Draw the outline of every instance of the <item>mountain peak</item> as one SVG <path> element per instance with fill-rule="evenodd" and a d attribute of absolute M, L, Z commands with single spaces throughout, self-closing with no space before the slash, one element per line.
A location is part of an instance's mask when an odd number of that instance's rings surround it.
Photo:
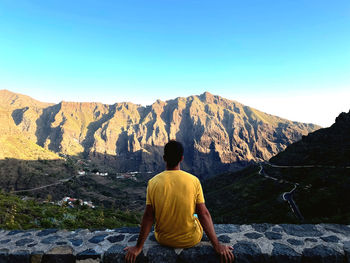
<path fill-rule="evenodd" d="M 162 148 L 169 138 L 174 138 L 184 143 L 187 150 L 183 168 L 194 172 L 199 176 L 245 165 L 251 161 L 259 161 L 268 159 L 282 150 L 289 144 L 299 139 L 310 131 L 314 131 L 317 127 L 301 123 L 296 123 L 271 115 L 259 111 L 208 92 L 198 95 L 166 101 L 157 100 L 150 107 L 145 107 L 131 103 L 118 103 L 111 105 L 89 102 L 68 102 L 64 101 L 55 105 L 38 102 L 27 96 L 3 90 L 0 97 L 0 105 L 7 113 L 8 118 L 4 119 L 3 126 L 7 125 L 5 121 L 13 122 L 13 127 L 19 130 L 25 136 L 38 144 L 55 152 L 71 155 L 78 155 L 83 154 L 92 158 L 110 158 L 109 164 L 121 171 L 136 169 L 144 171 L 155 171 L 163 166 Z"/>
<path fill-rule="evenodd" d="M 6 89 L 2 89 L 1 91 L 0 89 L 0 104 L 3 106 L 17 107 L 34 106 L 42 108 L 42 107 L 46 107 L 53 104 L 47 103 L 41 102 L 32 98 L 32 97 L 18 93 L 13 92 Z"/>
<path fill-rule="evenodd" d="M 214 97 L 218 97 L 216 96 L 215 96 L 209 92 L 207 91 L 205 91 L 205 92 L 198 96 L 201 100 L 209 103 L 213 103 L 214 101 Z"/>

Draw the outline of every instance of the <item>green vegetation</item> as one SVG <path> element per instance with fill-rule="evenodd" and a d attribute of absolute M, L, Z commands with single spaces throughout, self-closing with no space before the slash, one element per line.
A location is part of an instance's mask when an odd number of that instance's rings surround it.
<path fill-rule="evenodd" d="M 7 158 L 0 161 L 0 189 L 8 191 L 25 189 L 34 188 L 39 186 L 46 185 L 57 182 L 61 179 L 67 178 L 73 176 L 76 172 L 76 167 L 71 163 L 62 159 L 54 160 L 39 159 L 37 160 L 23 160 L 17 159 Z"/>
<path fill-rule="evenodd" d="M 134 226 L 140 223 L 140 214 L 128 211 L 124 212 L 118 210 L 99 208 L 92 209 L 86 206 L 80 206 L 76 208 L 71 208 L 64 206 L 60 206 L 48 203 L 41 203 L 31 200 L 22 200 L 17 196 L 0 192 L 0 228 L 7 229 L 31 229 L 54 228 L 66 229 L 89 228 L 87 229 L 117 228 L 123 226 Z"/>
<path fill-rule="evenodd" d="M 223 174 L 210 179 L 203 183 L 203 188 L 207 206 L 212 216 L 215 223 L 235 223 L 239 224 L 260 223 L 266 222 L 273 223 L 298 223 L 293 214 L 291 214 L 288 204 L 283 201 L 281 195 L 284 192 L 292 190 L 290 184 L 283 183 L 262 177 L 259 173 L 259 166 L 253 165 L 237 172 Z"/>
<path fill-rule="evenodd" d="M 217 176 L 208 180 L 203 183 L 203 187 L 207 206 L 212 215 L 213 219 L 215 223 L 235 223 L 239 224 L 260 223 L 266 222 L 271 223 L 300 223 L 292 212 L 287 202 L 282 199 L 282 193 L 291 191 L 294 183 L 300 184 L 294 194 L 294 200 L 305 220 L 304 223 L 309 223 L 313 224 L 322 223 L 329 223 L 350 224 L 350 169 L 342 168 L 327 168 L 323 167 L 301 168 L 276 168 L 265 165 L 264 168 L 266 174 L 279 179 L 275 181 L 271 179 L 265 178 L 258 174 L 259 166 L 255 165 L 234 173 L 229 173 Z"/>
<path fill-rule="evenodd" d="M 15 158 L 25 160 L 36 160 L 39 158 L 49 160 L 58 159 L 62 159 L 58 155 L 48 150 L 43 148 L 35 143 L 25 138 L 24 136 L 16 134 L 10 135 L 4 135 L 0 136 L 0 145 L 2 146 L 0 150 L 0 159 L 9 158 Z"/>
<path fill-rule="evenodd" d="M 267 166 L 265 168 L 265 172 L 272 176 L 299 183 L 298 192 L 297 190 L 294 199 L 303 215 L 308 223 L 329 223 L 350 224 L 350 190 L 350 169 L 342 168 L 327 168 L 323 167 L 301 168 L 274 168 Z"/>

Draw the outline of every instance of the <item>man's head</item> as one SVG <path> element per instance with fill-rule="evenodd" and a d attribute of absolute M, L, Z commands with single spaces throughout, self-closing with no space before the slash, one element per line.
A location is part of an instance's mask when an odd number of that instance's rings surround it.
<path fill-rule="evenodd" d="M 165 145 L 164 150 L 164 155 L 163 157 L 166 163 L 168 168 L 173 168 L 177 166 L 183 158 L 183 155 L 184 149 L 181 143 L 174 140 L 171 140 Z"/>

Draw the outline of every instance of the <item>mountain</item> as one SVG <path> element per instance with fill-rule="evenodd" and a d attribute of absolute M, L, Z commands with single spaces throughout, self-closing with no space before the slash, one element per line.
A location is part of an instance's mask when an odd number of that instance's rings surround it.
<path fill-rule="evenodd" d="M 350 112 L 340 114 L 335 123 L 331 127 L 318 130 L 305 136 L 301 140 L 290 145 L 283 151 L 270 159 L 271 164 L 254 165 L 239 171 L 218 175 L 203 182 L 203 187 L 206 199 L 206 203 L 213 216 L 215 223 L 255 223 L 259 222 L 280 223 L 301 223 L 291 211 L 287 202 L 283 200 L 283 194 L 294 189 L 293 198 L 305 220 L 304 223 L 330 223 L 349 224 L 350 220 L 350 124 Z"/>
<path fill-rule="evenodd" d="M 303 136 L 301 140 L 288 146 L 284 151 L 273 157 L 269 162 L 280 165 L 325 165 L 346 166 L 350 166 L 350 111 L 347 113 L 342 113 L 337 117 L 335 122 L 331 127 L 327 128 L 321 129 L 306 136 Z"/>
<path fill-rule="evenodd" d="M 8 158 L 12 158 L 32 160 L 37 160 L 38 158 L 47 159 L 59 159 L 60 157 L 55 153 L 36 144 L 35 132 L 35 128 L 32 122 L 42 114 L 42 109 L 48 106 L 49 104 L 39 102 L 34 100 L 29 97 L 23 95 L 19 95 L 5 90 L 1 90 L 0 95 L 0 159 Z M 26 116 L 29 116 L 23 121 L 23 112 L 25 112 L 28 111 Z M 21 130 L 16 126 L 22 123 Z"/>
<path fill-rule="evenodd" d="M 0 94 L 1 110 L 5 111 L 7 117 L 1 120 L 1 127 L 6 130 L 3 134 L 12 136 L 15 129 L 26 139 L 51 152 L 85 157 L 105 165 L 113 167 L 119 171 L 154 171 L 161 170 L 164 166 L 162 158 L 164 144 L 170 139 L 177 139 L 185 144 L 185 157 L 183 168 L 203 178 L 228 169 L 236 169 L 244 166 L 253 161 L 267 160 L 286 148 L 286 146 L 300 139 L 304 135 L 321 128 L 317 125 L 294 122 L 264 113 L 235 101 L 228 100 L 206 92 L 200 96 L 180 97 L 166 102 L 158 100 L 151 105 L 145 107 L 131 103 L 118 103 L 111 105 L 97 103 L 61 102 L 57 104 L 43 103 L 26 96 L 1 89 Z"/>

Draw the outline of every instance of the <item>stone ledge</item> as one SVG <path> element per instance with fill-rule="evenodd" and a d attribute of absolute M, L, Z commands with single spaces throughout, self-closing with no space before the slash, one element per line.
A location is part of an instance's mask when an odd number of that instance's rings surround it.
<path fill-rule="evenodd" d="M 223 243 L 234 246 L 235 262 L 308 262 L 350 262 L 350 226 L 331 224 L 305 225 L 295 225 L 283 224 L 279 225 L 265 224 L 254 224 L 250 225 L 215 225 L 215 229 L 219 239 Z M 130 228 L 126 227 L 112 230 L 91 231 L 83 229 L 71 231 L 52 229 L 23 231 L 19 230 L 10 231 L 0 230 L 0 262 L 14 262 L 18 263 L 27 262 L 37 263 L 42 262 L 79 262 L 83 263 L 94 262 L 124 262 L 124 246 L 135 245 L 140 228 Z M 156 241 L 152 232 L 146 242 L 142 253 L 138 258 L 137 262 L 221 262 L 211 246 L 208 239 L 205 235 L 200 243 L 195 247 L 187 249 L 176 249 L 160 246 Z"/>

